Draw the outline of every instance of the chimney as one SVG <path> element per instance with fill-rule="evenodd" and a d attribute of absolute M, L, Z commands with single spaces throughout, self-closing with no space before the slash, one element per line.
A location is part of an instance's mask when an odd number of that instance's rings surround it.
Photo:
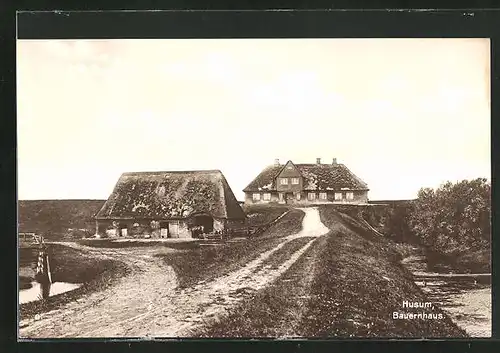
<path fill-rule="evenodd" d="M 337 163 L 337 158 L 333 158 L 332 163 L 332 165 L 336 165 Z"/>
<path fill-rule="evenodd" d="M 316 164 L 321 164 L 321 158 L 316 158 Z"/>
<path fill-rule="evenodd" d="M 279 159 L 275 159 L 274 164 L 275 165 L 280 165 Z"/>

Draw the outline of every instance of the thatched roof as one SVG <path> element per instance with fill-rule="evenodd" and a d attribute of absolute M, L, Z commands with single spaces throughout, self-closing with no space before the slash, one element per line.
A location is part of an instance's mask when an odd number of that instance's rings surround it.
<path fill-rule="evenodd" d="M 109 198 L 96 216 L 96 219 L 132 219 L 139 218 L 178 219 L 187 218 L 196 213 L 208 213 L 214 218 L 237 219 L 244 219 L 245 215 L 237 201 L 223 174 L 218 170 L 200 171 L 140 172 L 122 174 Z"/>
<path fill-rule="evenodd" d="M 304 179 L 304 190 L 312 191 L 337 190 L 369 190 L 367 184 L 355 175 L 343 164 L 293 164 L 301 174 Z M 267 190 L 272 191 L 276 191 L 276 178 L 285 165 L 272 165 L 265 168 L 243 191 L 246 192 L 265 191 Z"/>

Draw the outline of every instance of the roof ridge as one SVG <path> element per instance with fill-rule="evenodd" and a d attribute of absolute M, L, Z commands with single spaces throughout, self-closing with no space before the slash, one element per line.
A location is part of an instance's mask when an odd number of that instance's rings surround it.
<path fill-rule="evenodd" d="M 144 171 L 130 172 L 126 172 L 122 173 L 122 176 L 135 175 L 149 175 L 170 174 L 174 173 L 178 174 L 185 173 L 222 173 L 220 170 L 216 169 L 208 169 L 206 170 L 181 170 L 159 171 Z"/>
<path fill-rule="evenodd" d="M 344 164 L 342 163 L 331 164 L 323 163 L 319 164 L 315 163 L 303 163 L 295 164 L 294 162 L 294 165 L 299 166 L 329 166 L 333 167 L 340 166 L 344 166 Z"/>

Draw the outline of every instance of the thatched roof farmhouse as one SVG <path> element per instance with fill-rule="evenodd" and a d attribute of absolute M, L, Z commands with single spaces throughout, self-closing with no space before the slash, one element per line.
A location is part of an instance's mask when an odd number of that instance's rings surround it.
<path fill-rule="evenodd" d="M 155 237 L 192 237 L 192 227 L 204 226 L 205 232 L 220 231 L 244 221 L 245 215 L 221 171 L 217 170 L 198 171 L 135 172 L 122 174 L 110 196 L 96 216 L 96 232 L 101 235 L 106 234 L 110 236 L 144 235 Z"/>
<path fill-rule="evenodd" d="M 256 176 L 244 190 L 246 204 L 274 203 L 281 204 L 310 204 L 333 203 L 368 203 L 368 185 L 353 173 L 343 164 L 338 163 L 334 157 L 332 163 L 325 164 L 318 158 L 315 164 L 295 164 L 291 161 L 281 165 L 277 159 L 274 164 L 263 169 L 261 173 Z"/>

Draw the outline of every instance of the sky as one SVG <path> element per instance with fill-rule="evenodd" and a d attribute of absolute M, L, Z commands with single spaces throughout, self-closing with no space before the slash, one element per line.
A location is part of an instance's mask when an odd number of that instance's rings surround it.
<path fill-rule="evenodd" d="M 279 39 L 57 40 L 17 41 L 18 199 L 107 199 L 122 172 L 218 169 L 223 172 L 237 198 L 243 200 L 242 189 L 265 167 L 279 158 L 281 162 L 315 163 L 317 157 L 329 164 L 334 157 L 367 183 L 371 200 L 414 198 L 421 187 L 438 187 L 442 182 L 484 177 L 490 179 L 490 46 L 489 39 Z"/>

